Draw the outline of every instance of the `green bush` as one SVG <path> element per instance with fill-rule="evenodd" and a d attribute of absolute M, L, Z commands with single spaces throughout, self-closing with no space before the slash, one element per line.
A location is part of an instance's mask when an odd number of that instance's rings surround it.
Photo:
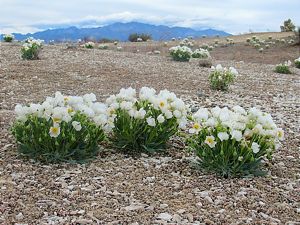
<path fill-rule="evenodd" d="M 188 131 L 193 135 L 188 141 L 189 148 L 198 156 L 198 162 L 201 168 L 214 172 L 221 176 L 226 178 L 231 177 L 239 177 L 253 175 L 264 175 L 261 166 L 261 162 L 264 157 L 271 159 L 276 144 L 283 139 L 283 130 L 278 128 L 273 121 L 270 115 L 262 112 L 255 108 L 251 108 L 248 112 L 240 106 L 236 106 L 232 109 L 216 107 L 210 110 L 202 108 L 192 116 L 193 123 L 192 128 Z"/>
<path fill-rule="evenodd" d="M 210 55 L 209 51 L 201 48 L 200 49 L 196 49 L 192 54 L 192 58 L 199 58 L 203 59 L 211 57 L 210 56 Z"/>
<path fill-rule="evenodd" d="M 104 44 L 101 44 L 97 47 L 102 50 L 107 50 L 108 49 L 108 45 Z"/>
<path fill-rule="evenodd" d="M 292 22 L 291 19 L 287 19 L 289 20 L 285 20 L 283 25 L 281 26 L 280 27 L 282 32 L 290 32 L 295 30 L 295 26 Z"/>
<path fill-rule="evenodd" d="M 3 36 L 3 40 L 6 42 L 12 42 L 14 38 L 14 35 L 10 34 L 6 34 Z"/>
<path fill-rule="evenodd" d="M 289 61 L 285 62 L 286 63 L 276 65 L 275 70 L 275 72 L 285 74 L 291 74 L 290 68 L 288 67 L 292 64 L 290 63 L 292 62 Z"/>
<path fill-rule="evenodd" d="M 142 33 L 143 34 L 134 33 L 132 34 L 130 34 L 128 38 L 128 40 L 131 42 L 135 42 L 142 41 L 144 42 L 152 39 L 151 35 L 150 34 L 146 34 Z"/>
<path fill-rule="evenodd" d="M 84 44 L 84 47 L 88 49 L 93 49 L 95 47 L 95 43 L 93 42 L 88 42 Z"/>
<path fill-rule="evenodd" d="M 300 69 L 300 56 L 299 58 L 295 60 L 295 66 Z"/>
<path fill-rule="evenodd" d="M 21 55 L 22 59 L 32 60 L 36 60 L 39 59 L 39 54 L 42 47 L 42 40 L 36 40 L 32 38 L 28 38 L 30 39 L 26 39 L 24 44 L 23 45 L 21 49 Z"/>
<path fill-rule="evenodd" d="M 211 88 L 217 90 L 224 90 L 222 91 L 228 90 L 229 86 L 229 85 L 233 83 L 235 78 L 238 73 L 235 68 L 231 67 L 229 69 L 225 68 L 223 68 L 220 64 L 215 67 L 212 67 L 212 72 L 210 73 L 209 80 Z"/>
<path fill-rule="evenodd" d="M 173 60 L 178 61 L 184 62 L 189 61 L 192 56 L 192 51 L 189 47 L 183 46 L 176 46 L 169 49 L 170 54 L 173 59 Z"/>
<path fill-rule="evenodd" d="M 186 122 L 186 118 L 187 110 L 185 104 L 172 93 L 165 90 L 156 95 L 154 89 L 143 87 L 140 92 L 139 99 L 137 99 L 135 90 L 131 88 L 127 89 L 121 89 L 119 94 L 111 96 L 107 99 L 108 106 L 111 113 L 110 117 L 114 122 L 114 126 L 111 139 L 116 147 L 128 153 L 134 154 L 142 152 L 153 153 L 153 152 L 165 149 L 168 141 L 172 136 L 178 132 L 179 127 L 183 127 Z"/>
<path fill-rule="evenodd" d="M 106 108 L 90 100 L 93 95 L 85 95 L 84 97 L 70 96 L 62 96 L 58 91 L 54 98 L 49 98 L 41 104 L 30 104 L 30 106 L 25 106 L 17 105 L 15 111 L 17 115 L 17 119 L 12 126 L 12 133 L 17 141 L 19 153 L 24 156 L 44 163 L 77 162 L 81 163 L 95 156 L 98 151 L 98 143 L 104 140 L 104 134 L 103 127 L 105 122 L 98 120 L 102 115 L 101 110 L 105 112 Z"/>

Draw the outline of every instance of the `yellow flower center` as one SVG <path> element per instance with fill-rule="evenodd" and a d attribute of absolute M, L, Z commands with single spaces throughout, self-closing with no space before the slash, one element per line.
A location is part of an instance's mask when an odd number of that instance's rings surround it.
<path fill-rule="evenodd" d="M 198 123 L 194 123 L 193 128 L 197 130 L 200 129 L 200 124 Z"/>
<path fill-rule="evenodd" d="M 68 108 L 68 113 L 71 113 L 75 111 L 71 108 Z"/>
<path fill-rule="evenodd" d="M 53 118 L 53 122 L 56 123 L 60 123 L 61 121 L 61 119 L 59 118 Z"/>
<path fill-rule="evenodd" d="M 111 115 L 115 113 L 115 109 L 111 108 L 113 109 L 109 109 L 109 114 Z"/>
<path fill-rule="evenodd" d="M 162 100 L 159 104 L 159 105 L 161 108 L 165 106 L 165 104 Z"/>
<path fill-rule="evenodd" d="M 58 134 L 59 130 L 59 128 L 57 127 L 51 127 L 51 132 L 54 134 Z"/>
<path fill-rule="evenodd" d="M 207 142 L 211 144 L 215 142 L 214 141 L 212 138 L 207 138 Z"/>
<path fill-rule="evenodd" d="M 64 101 L 68 101 L 69 99 L 69 97 L 64 97 Z"/>

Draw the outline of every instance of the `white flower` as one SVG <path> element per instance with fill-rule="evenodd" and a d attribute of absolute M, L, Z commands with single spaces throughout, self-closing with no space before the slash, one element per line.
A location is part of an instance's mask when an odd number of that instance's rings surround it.
<path fill-rule="evenodd" d="M 236 140 L 237 141 L 241 141 L 241 140 L 243 136 L 242 137 L 242 132 L 238 130 L 233 130 L 232 132 L 231 130 L 231 135 L 232 137 L 231 138 Z"/>
<path fill-rule="evenodd" d="M 208 146 L 209 145 L 210 148 L 214 148 L 216 144 L 215 139 L 215 137 L 213 136 L 206 136 L 205 142 Z"/>
<path fill-rule="evenodd" d="M 139 98 L 142 100 L 150 100 L 153 96 L 154 98 L 155 93 L 156 93 L 155 89 L 146 87 L 142 87 L 139 94 Z"/>
<path fill-rule="evenodd" d="M 91 93 L 90 94 L 86 94 L 83 96 L 83 100 L 87 102 L 92 102 L 96 101 L 96 97 L 95 94 Z"/>
<path fill-rule="evenodd" d="M 144 119 L 145 115 L 146 115 L 146 111 L 142 108 L 141 109 L 135 112 L 134 118 L 137 119 Z"/>
<path fill-rule="evenodd" d="M 238 75 L 238 71 L 233 67 L 229 67 L 229 70 L 232 74 L 237 75 Z"/>
<path fill-rule="evenodd" d="M 251 146 L 251 148 L 254 154 L 255 152 L 255 154 L 258 153 L 260 151 L 260 147 L 259 144 L 258 144 L 255 142 L 253 142 Z"/>
<path fill-rule="evenodd" d="M 194 119 L 198 121 L 202 121 L 202 120 L 206 121 L 208 118 L 209 114 L 208 109 L 204 108 L 200 108 L 193 116 L 193 120 Z"/>
<path fill-rule="evenodd" d="M 59 124 L 55 123 L 54 124 L 51 128 L 50 126 L 49 134 L 50 136 L 55 138 L 59 136 L 60 132 L 60 129 Z"/>
<path fill-rule="evenodd" d="M 176 118 L 181 118 L 182 115 L 180 111 L 179 110 L 175 110 L 173 113 Z"/>
<path fill-rule="evenodd" d="M 237 105 L 232 108 L 234 112 L 235 111 L 237 113 L 244 115 L 246 115 L 246 110 L 240 106 L 238 105 Z"/>
<path fill-rule="evenodd" d="M 277 130 L 277 138 L 282 141 L 283 139 L 284 141 L 284 133 L 283 129 L 279 128 Z"/>
<path fill-rule="evenodd" d="M 148 125 L 154 127 L 156 126 L 156 123 L 154 118 L 152 117 L 148 117 L 146 120 Z"/>
<path fill-rule="evenodd" d="M 221 64 L 218 64 L 215 69 L 217 70 L 215 71 L 219 71 L 222 72 L 223 70 L 223 68 Z"/>
<path fill-rule="evenodd" d="M 192 128 L 189 129 L 189 133 L 194 134 L 198 134 L 201 129 L 201 128 L 200 124 L 196 122 L 196 123 L 193 124 Z"/>
<path fill-rule="evenodd" d="M 218 136 L 218 138 L 222 141 L 230 139 L 229 138 L 229 136 L 227 132 L 219 132 L 217 136 Z"/>
<path fill-rule="evenodd" d="M 158 124 L 159 123 L 163 123 L 165 120 L 164 116 L 161 114 L 157 117 Z"/>
<path fill-rule="evenodd" d="M 167 119 L 171 119 L 173 116 L 172 112 L 168 110 L 163 112 L 165 113 L 164 114 Z"/>
<path fill-rule="evenodd" d="M 81 123 L 77 121 L 73 121 L 72 124 L 73 128 L 77 131 L 80 131 L 82 128 Z"/>

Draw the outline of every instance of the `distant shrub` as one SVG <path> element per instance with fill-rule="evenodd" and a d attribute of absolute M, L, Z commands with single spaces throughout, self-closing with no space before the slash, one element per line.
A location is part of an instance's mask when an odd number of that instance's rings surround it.
<path fill-rule="evenodd" d="M 100 44 L 98 47 L 99 49 L 104 50 L 108 49 L 108 45 L 104 44 Z"/>
<path fill-rule="evenodd" d="M 150 40 L 152 38 L 150 34 L 146 34 L 142 33 L 143 34 L 134 33 L 132 34 L 130 34 L 128 38 L 129 41 L 132 42 L 142 42 Z"/>
<path fill-rule="evenodd" d="M 251 39 L 249 38 L 247 38 L 246 41 L 248 43 L 250 43 Z"/>
<path fill-rule="evenodd" d="M 107 38 L 102 38 L 97 41 L 100 43 L 113 43 L 118 40 L 115 40 Z"/>
<path fill-rule="evenodd" d="M 271 40 L 272 40 L 272 36 L 269 36 L 268 39 Z"/>
<path fill-rule="evenodd" d="M 258 51 L 261 53 L 263 53 L 264 49 L 262 48 L 261 47 Z"/>
<path fill-rule="evenodd" d="M 3 39 L 5 42 L 12 42 L 14 38 L 14 35 L 10 34 L 4 34 Z"/>
<path fill-rule="evenodd" d="M 295 66 L 300 69 L 300 57 L 293 62 L 295 62 Z"/>
<path fill-rule="evenodd" d="M 95 43 L 93 42 L 88 42 L 84 44 L 84 47 L 88 49 L 93 49 L 95 47 Z"/>
<path fill-rule="evenodd" d="M 210 55 L 209 51 L 201 48 L 197 49 L 192 53 L 192 58 L 202 58 L 202 59 L 210 57 Z"/>
<path fill-rule="evenodd" d="M 219 64 L 215 67 L 213 66 L 211 67 L 212 71 L 210 74 L 209 79 L 210 85 L 212 89 L 226 91 L 224 90 L 228 90 L 229 86 L 229 85 L 233 83 L 235 78 L 238 74 L 237 70 L 235 68 L 231 67 L 228 69 L 226 67 L 224 68 Z"/>
<path fill-rule="evenodd" d="M 265 48 L 268 49 L 270 48 L 270 45 L 265 45 Z"/>
<path fill-rule="evenodd" d="M 194 45 L 194 43 L 187 38 L 185 38 L 178 44 L 181 46 L 186 46 L 192 48 Z"/>
<path fill-rule="evenodd" d="M 189 61 L 189 60 L 191 57 L 193 52 L 192 51 L 189 47 L 185 46 L 176 46 L 169 49 L 170 54 L 175 61 Z"/>
<path fill-rule="evenodd" d="M 117 51 L 122 51 L 124 49 L 120 46 L 118 46 L 117 49 Z"/>
<path fill-rule="evenodd" d="M 39 59 L 39 54 L 42 47 L 43 40 L 36 39 L 38 40 L 31 38 L 27 38 L 29 39 L 26 39 L 24 44 L 23 45 L 21 49 L 21 55 L 22 59 L 33 60 Z"/>
<path fill-rule="evenodd" d="M 276 65 L 275 70 L 275 72 L 285 74 L 291 74 L 291 72 L 289 68 L 291 64 L 291 62 L 289 61 L 287 61 L 282 64 L 280 64 Z"/>
<path fill-rule="evenodd" d="M 209 46 L 208 44 L 204 43 L 201 45 L 202 50 L 203 49 L 208 50 Z"/>
<path fill-rule="evenodd" d="M 290 32 L 295 30 L 295 26 L 292 22 L 291 19 L 287 19 L 289 20 L 285 20 L 282 26 L 280 26 L 281 31 L 284 32 Z"/>

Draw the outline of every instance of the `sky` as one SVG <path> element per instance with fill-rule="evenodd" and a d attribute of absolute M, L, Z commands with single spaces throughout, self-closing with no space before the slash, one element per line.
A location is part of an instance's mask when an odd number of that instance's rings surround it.
<path fill-rule="evenodd" d="M 252 0 L 248 1 L 236 0 L 186 0 L 182 1 L 176 0 L 71 0 L 0 0 L 0 33 L 9 33 L 13 32 L 24 33 L 30 33 L 47 29 L 72 26 L 83 27 L 97 27 L 107 25 L 116 22 L 132 22 L 130 21 L 143 22 L 157 25 L 178 26 L 188 27 L 196 29 L 212 28 L 225 31 L 233 34 L 237 34 L 252 31 L 280 31 L 280 26 L 284 20 L 291 18 L 296 25 L 300 26 L 300 0 Z"/>

